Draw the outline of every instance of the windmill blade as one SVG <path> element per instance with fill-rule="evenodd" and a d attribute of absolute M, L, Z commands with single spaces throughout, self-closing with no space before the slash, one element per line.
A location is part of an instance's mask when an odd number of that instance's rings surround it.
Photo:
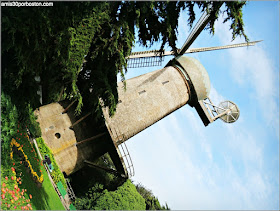
<path fill-rule="evenodd" d="M 200 18 L 192 30 L 182 47 L 178 52 L 179 55 L 183 55 L 187 51 L 194 41 L 198 36 L 201 32 L 206 26 L 213 17 L 216 14 L 209 12 L 208 14 L 206 10 Z M 220 2 L 218 8 L 219 8 L 222 6 L 223 2 Z M 211 11 L 211 8 L 210 9 Z"/>
<path fill-rule="evenodd" d="M 254 46 L 257 43 L 262 41 L 264 40 L 259 40 L 257 41 L 247 42 L 235 44 L 220 46 L 210 47 L 192 48 L 187 50 L 184 54 L 190 53 L 194 53 L 199 52 L 216 50 L 233 48 L 250 46 Z M 143 58 L 150 57 L 159 57 L 160 55 L 160 51 L 158 50 L 150 50 L 152 51 L 148 51 L 132 52 L 131 54 L 127 59 Z M 173 55 L 173 52 L 171 51 L 164 51 L 162 54 L 162 56 L 168 56 Z"/>
<path fill-rule="evenodd" d="M 258 40 L 260 41 L 256 41 L 241 43 L 229 45 L 220 46 L 210 47 L 195 48 L 189 49 L 185 52 L 185 54 L 190 53 L 194 53 L 208 51 L 219 50 L 233 48 L 253 46 L 257 43 L 262 41 L 264 40 Z"/>
<path fill-rule="evenodd" d="M 162 64 L 163 59 L 164 61 L 164 57 L 161 57 L 157 55 L 151 54 L 152 55 L 142 54 L 142 56 L 131 56 L 126 59 L 129 59 L 127 63 L 127 68 L 137 68 L 144 67 L 161 66 Z"/>
<path fill-rule="evenodd" d="M 139 53 L 135 53 L 130 56 L 129 59 L 127 66 L 129 68 L 149 67 L 152 66 L 159 66 L 161 65 L 163 60 L 163 56 L 166 56 L 167 54 L 160 57 L 159 58 L 160 52 L 161 51 L 145 51 L 147 52 Z M 178 51 L 179 55 L 183 55 L 188 49 L 193 42 L 205 27 L 214 15 L 213 13 L 207 13 L 207 11 L 205 11 L 196 24 L 194 28 L 187 39 L 182 48 Z M 219 8 L 222 6 L 223 2 L 219 2 Z M 169 55 L 173 54 L 169 52 L 168 51 L 168 55 Z"/>

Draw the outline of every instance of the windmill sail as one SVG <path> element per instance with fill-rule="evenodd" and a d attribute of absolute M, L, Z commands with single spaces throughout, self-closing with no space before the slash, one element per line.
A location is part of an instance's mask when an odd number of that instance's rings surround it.
<path fill-rule="evenodd" d="M 165 51 L 162 53 L 162 57 L 160 57 L 160 51 L 158 50 L 151 50 L 149 51 L 134 52 L 126 59 L 130 59 L 128 61 L 128 68 L 148 67 L 153 66 L 161 66 L 164 56 L 168 56 L 173 55 L 173 51 Z M 233 48 L 253 46 L 257 43 L 263 41 L 261 40 L 257 41 L 255 41 L 235 44 L 222 46 L 207 47 L 195 48 L 189 49 L 184 52 L 184 54 L 190 53 L 194 53 L 208 51 L 219 50 Z"/>
<path fill-rule="evenodd" d="M 255 45 L 258 41 L 249 42 L 222 46 L 211 47 L 195 48 L 189 49 L 189 48 L 201 32 L 209 22 L 213 16 L 214 14 L 210 12 L 205 11 L 200 18 L 194 27 L 183 45 L 181 49 L 178 49 L 178 54 L 181 55 L 189 53 L 195 53 L 199 52 L 217 50 L 233 48 L 249 46 L 251 46 Z M 130 68 L 148 67 L 155 66 L 161 66 L 164 58 L 164 56 L 174 55 L 172 51 L 165 51 L 161 52 L 158 50 L 151 50 L 149 51 L 133 52 L 128 58 L 127 56 L 128 62 L 127 67 Z M 221 2 L 218 7 L 221 7 L 223 3 Z"/>

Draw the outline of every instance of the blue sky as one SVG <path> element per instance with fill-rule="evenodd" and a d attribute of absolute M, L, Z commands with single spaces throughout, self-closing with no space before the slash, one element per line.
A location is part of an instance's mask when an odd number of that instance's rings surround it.
<path fill-rule="evenodd" d="M 264 210 L 279 209 L 279 1 L 249 1 L 243 11 L 245 30 L 251 41 L 258 40 L 265 40 L 252 47 L 198 53 L 186 55 L 198 59 L 208 72 L 212 86 L 210 96 L 213 102 L 217 104 L 224 100 L 230 100 L 236 103 L 240 110 L 240 118 L 234 124 L 227 124 L 219 120 L 205 127 L 194 109 L 187 105 L 178 110 L 130 139 L 126 143 L 131 155 L 136 173 L 132 180 L 141 183 L 152 191 L 159 199 L 163 205 L 166 201 L 170 207 L 175 210 L 198 209 L 202 210 L 211 209 L 260 209 Z M 191 47 L 208 47 L 243 42 L 244 38 L 237 38 L 232 42 L 228 24 L 223 24 L 221 18 L 215 25 L 215 36 L 210 35 L 208 31 L 203 31 Z M 179 20 L 179 34 L 178 47 L 182 46 L 189 33 L 189 29 L 186 23 L 187 17 L 186 13 L 182 13 Z M 162 67 L 152 67 L 154 68 L 128 69 L 127 79 L 161 68 Z M 134 51 L 146 50 L 136 44 Z M 166 57 L 163 67 L 172 57 Z M 155 45 L 150 49 L 156 49 L 160 45 Z"/>

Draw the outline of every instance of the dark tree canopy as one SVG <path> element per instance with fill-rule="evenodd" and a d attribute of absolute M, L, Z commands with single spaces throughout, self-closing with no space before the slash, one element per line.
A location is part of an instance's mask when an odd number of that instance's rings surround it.
<path fill-rule="evenodd" d="M 39 106 L 39 98 L 37 91 L 41 84 L 43 96 L 43 104 L 47 104 L 58 100 L 61 94 L 65 98 L 78 100 L 76 111 L 80 113 L 81 109 L 94 112 L 100 111 L 99 101 L 100 97 L 106 106 L 110 107 L 110 114 L 114 113 L 118 101 L 117 84 L 117 74 L 121 73 L 123 80 L 126 67 L 126 58 L 130 54 L 135 41 L 136 31 L 142 45 L 149 47 L 155 42 L 161 42 L 161 49 L 168 44 L 176 53 L 176 45 L 179 13 L 183 10 L 187 10 L 189 15 L 187 23 L 191 26 L 196 18 L 193 7 L 197 5 L 202 12 L 206 10 L 215 14 L 207 27 L 210 32 L 214 34 L 214 23 L 220 13 L 220 2 L 192 2 L 158 1 L 152 2 L 132 1 L 92 2 L 54 2 L 54 7 L 2 7 L 2 90 L 11 97 L 12 101 L 18 108 L 19 112 L 29 104 L 33 109 Z M 233 39 L 237 36 L 243 36 L 247 40 L 244 30 L 242 18 L 242 8 L 246 2 L 225 2 L 226 21 L 230 21 Z M 35 82 L 35 76 L 40 76 L 41 82 Z"/>

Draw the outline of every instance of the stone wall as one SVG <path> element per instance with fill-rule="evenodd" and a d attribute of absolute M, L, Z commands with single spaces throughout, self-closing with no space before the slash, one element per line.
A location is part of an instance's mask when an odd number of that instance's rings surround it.
<path fill-rule="evenodd" d="M 113 117 L 109 117 L 108 108 L 103 108 L 104 117 L 106 121 L 106 125 L 110 133 L 112 139 L 117 145 L 125 141 L 166 116 L 167 115 L 186 104 L 189 99 L 189 93 L 186 83 L 186 81 L 179 71 L 173 67 L 167 67 L 127 80 L 126 83 L 126 91 L 124 90 L 122 82 L 118 83 L 119 102 L 117 106 L 116 112 Z"/>

